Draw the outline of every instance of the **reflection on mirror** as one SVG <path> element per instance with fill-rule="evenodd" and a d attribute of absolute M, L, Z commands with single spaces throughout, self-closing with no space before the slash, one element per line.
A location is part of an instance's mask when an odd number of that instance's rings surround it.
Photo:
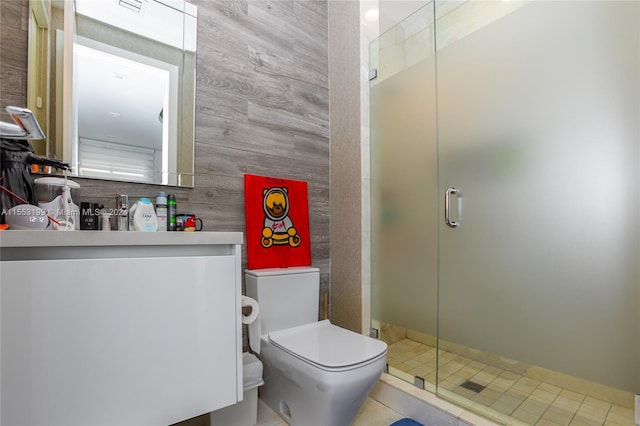
<path fill-rule="evenodd" d="M 94 178 L 193 187 L 194 155 L 195 64 L 197 15 L 195 6 L 180 0 L 116 0 L 110 1 L 78 0 L 74 2 L 53 0 L 48 27 L 51 38 L 51 83 L 49 96 L 50 114 L 46 155 L 63 159 L 71 164 L 73 175 Z M 30 77 L 37 70 L 29 64 Z M 45 4 L 50 0 L 31 0 Z M 30 50 L 35 46 L 30 39 Z"/>

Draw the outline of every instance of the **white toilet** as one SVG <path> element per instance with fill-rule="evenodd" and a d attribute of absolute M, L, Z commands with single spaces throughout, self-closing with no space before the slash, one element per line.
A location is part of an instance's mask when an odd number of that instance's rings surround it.
<path fill-rule="evenodd" d="M 267 404 L 291 425 L 319 426 L 345 426 L 351 423 L 367 396 L 378 380 L 386 364 L 387 345 L 383 342 L 333 325 L 327 320 L 318 321 L 319 298 L 319 269 L 310 267 L 297 267 L 281 269 L 245 270 L 247 296 L 257 299 L 259 305 L 261 333 L 259 356 L 264 366 L 264 384 L 260 390 L 260 396 Z"/>

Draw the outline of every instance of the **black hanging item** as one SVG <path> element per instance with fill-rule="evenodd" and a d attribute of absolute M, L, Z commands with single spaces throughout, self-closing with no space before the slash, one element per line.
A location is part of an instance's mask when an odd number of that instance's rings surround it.
<path fill-rule="evenodd" d="M 0 139 L 0 159 L 1 177 L 0 184 L 30 204 L 36 205 L 36 196 L 34 183 L 29 171 L 27 162 L 30 155 L 33 155 L 33 148 L 29 142 L 25 140 L 18 140 Z M 4 216 L 7 210 L 23 202 L 4 191 L 3 190 L 0 194 L 0 202 L 2 209 L 2 221 L 4 224 Z"/>
<path fill-rule="evenodd" d="M 59 169 L 70 170 L 69 165 L 61 161 L 38 156 L 34 154 L 34 149 L 28 139 L 44 139 L 44 135 L 31 111 L 16 107 L 6 107 L 17 125 L 0 122 L 0 186 L 15 194 L 13 196 L 4 190 L 0 192 L 0 223 L 5 223 L 5 213 L 14 206 L 26 203 L 36 205 L 37 201 L 34 183 L 30 171 L 31 164 L 47 165 Z"/>

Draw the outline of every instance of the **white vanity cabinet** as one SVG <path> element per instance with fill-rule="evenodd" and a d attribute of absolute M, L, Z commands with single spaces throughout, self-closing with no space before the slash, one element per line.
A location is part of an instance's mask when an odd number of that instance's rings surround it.
<path fill-rule="evenodd" d="M 2 231 L 0 237 L 0 425 L 168 425 L 242 401 L 241 326 L 241 253 L 242 233 L 176 232 L 159 233 L 82 231 L 70 232 L 40 231 Z"/>

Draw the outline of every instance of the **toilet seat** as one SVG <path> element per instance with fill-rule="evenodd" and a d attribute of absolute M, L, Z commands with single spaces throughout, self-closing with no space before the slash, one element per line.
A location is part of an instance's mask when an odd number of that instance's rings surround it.
<path fill-rule="evenodd" d="M 289 353 L 323 370 L 336 371 L 341 371 L 353 369 L 374 361 L 385 355 L 388 347 L 385 343 L 331 324 L 329 320 L 316 322 L 283 330 L 268 333 L 269 340 L 276 346 Z"/>

